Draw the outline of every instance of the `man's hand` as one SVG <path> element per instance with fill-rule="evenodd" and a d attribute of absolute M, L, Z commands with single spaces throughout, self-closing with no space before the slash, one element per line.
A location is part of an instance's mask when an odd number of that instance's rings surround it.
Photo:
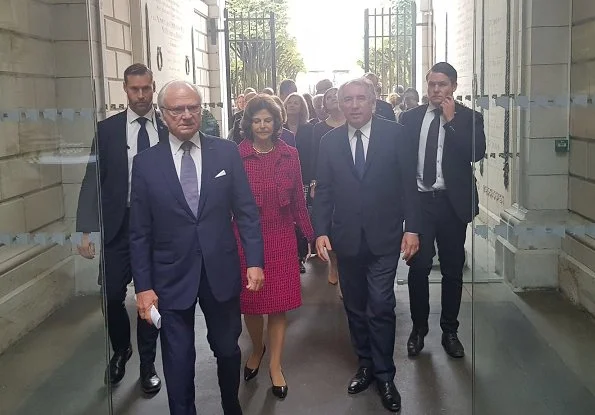
<path fill-rule="evenodd" d="M 405 261 L 409 261 L 417 252 L 419 249 L 419 239 L 418 235 L 412 233 L 406 232 L 403 236 L 401 246 L 401 250 L 402 256 Z"/>
<path fill-rule="evenodd" d="M 156 308 L 158 308 L 158 298 L 153 290 L 147 290 L 136 294 L 137 307 L 138 313 L 141 318 L 146 321 L 151 325 L 153 325 L 150 310 L 152 305 L 155 305 Z"/>
<path fill-rule="evenodd" d="M 95 255 L 95 243 L 91 242 L 89 233 L 83 233 L 81 241 L 81 244 L 77 247 L 79 254 L 85 258 L 89 259 L 93 259 Z"/>
<path fill-rule="evenodd" d="M 450 122 L 454 119 L 455 113 L 455 102 L 453 97 L 451 96 L 446 96 L 441 104 L 442 112 L 446 122 Z"/>
<path fill-rule="evenodd" d="M 247 277 L 248 283 L 246 287 L 249 291 L 259 291 L 262 287 L 264 283 L 264 276 L 263 269 L 259 267 L 248 267 L 247 270 Z"/>
<path fill-rule="evenodd" d="M 329 261 L 329 258 L 328 251 L 332 251 L 332 247 L 329 239 L 328 236 L 324 235 L 319 237 L 316 240 L 316 248 L 318 256 L 325 261 Z"/>

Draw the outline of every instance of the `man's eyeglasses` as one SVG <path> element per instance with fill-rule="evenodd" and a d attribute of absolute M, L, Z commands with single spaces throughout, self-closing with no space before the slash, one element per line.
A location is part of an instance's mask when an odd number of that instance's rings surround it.
<path fill-rule="evenodd" d="M 171 108 L 163 107 L 162 108 L 166 110 L 173 116 L 180 116 L 184 114 L 187 110 L 190 114 L 196 114 L 201 112 L 201 108 L 203 108 L 199 105 L 190 105 L 192 106 L 179 107 L 175 107 Z"/>

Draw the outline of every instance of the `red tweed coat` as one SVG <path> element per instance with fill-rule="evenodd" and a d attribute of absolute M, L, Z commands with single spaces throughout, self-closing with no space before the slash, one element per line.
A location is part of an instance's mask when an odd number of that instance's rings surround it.
<path fill-rule="evenodd" d="M 306 207 L 302 184 L 301 171 L 297 150 L 279 140 L 272 152 L 262 155 L 255 152 L 250 141 L 244 139 L 238 146 L 252 191 L 259 207 L 264 244 L 265 257 L 264 280 L 263 288 L 257 292 L 251 292 L 246 289 L 246 261 L 239 237 L 236 231 L 242 269 L 243 289 L 241 296 L 241 311 L 245 314 L 271 314 L 283 312 L 298 308 L 301 304 L 301 290 L 297 243 L 295 231 L 295 223 L 299 227 L 309 242 L 313 240 L 314 234 Z"/>

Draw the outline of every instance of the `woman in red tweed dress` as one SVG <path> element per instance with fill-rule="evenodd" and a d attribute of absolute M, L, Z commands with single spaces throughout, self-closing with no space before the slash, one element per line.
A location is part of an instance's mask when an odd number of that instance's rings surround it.
<path fill-rule="evenodd" d="M 264 315 L 268 315 L 268 344 L 270 352 L 270 374 L 273 394 L 282 400 L 287 394 L 287 384 L 282 372 L 281 359 L 286 327 L 286 312 L 301 306 L 301 290 L 299 264 L 296 260 L 298 252 L 295 228 L 296 223 L 310 243 L 314 237 L 306 206 L 302 185 L 301 170 L 297 150 L 278 139 L 282 126 L 281 110 L 269 95 L 259 95 L 247 103 L 241 124 L 245 137 L 238 147 L 256 202 L 259 207 L 265 249 L 264 286 L 259 292 L 251 292 L 244 288 L 241 294 L 241 310 L 253 344 L 253 351 L 244 368 L 244 377 L 247 382 L 256 376 L 266 348 L 263 337 Z M 246 265 L 241 243 L 237 241 L 244 275 Z"/>

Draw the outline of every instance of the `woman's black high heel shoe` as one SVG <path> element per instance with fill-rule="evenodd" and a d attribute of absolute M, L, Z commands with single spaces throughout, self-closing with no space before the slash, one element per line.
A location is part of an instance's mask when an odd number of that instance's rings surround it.
<path fill-rule="evenodd" d="M 247 365 L 244 368 L 244 381 L 248 381 L 252 379 L 258 375 L 260 365 L 262 361 L 264 355 L 266 351 L 266 346 L 263 346 L 263 351 L 257 368 L 255 369 L 248 368 Z"/>
<path fill-rule="evenodd" d="M 272 391 L 273 395 L 280 399 L 285 399 L 288 393 L 288 387 L 287 383 L 283 386 L 276 386 L 274 385 L 272 380 L 272 376 L 270 375 L 272 387 Z"/>

